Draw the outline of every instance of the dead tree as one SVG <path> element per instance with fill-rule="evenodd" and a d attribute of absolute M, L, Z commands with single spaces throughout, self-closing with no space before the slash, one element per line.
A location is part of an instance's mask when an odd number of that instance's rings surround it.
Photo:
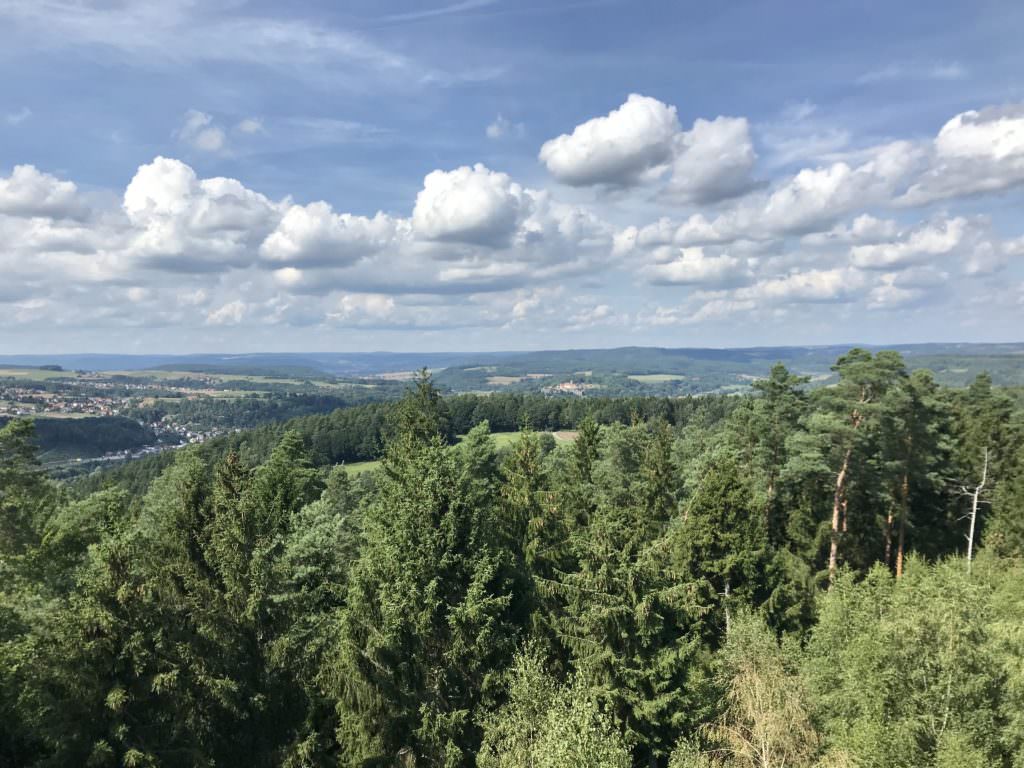
<path fill-rule="evenodd" d="M 967 570 L 970 574 L 972 564 L 975 534 L 977 523 L 978 511 L 980 504 L 989 503 L 981 498 L 987 482 L 989 462 L 989 450 L 986 446 L 983 455 L 983 466 L 980 481 L 977 485 L 970 487 L 966 485 L 961 486 L 961 495 L 971 498 L 971 510 L 966 516 L 969 520 L 969 531 L 966 537 L 967 541 Z"/>

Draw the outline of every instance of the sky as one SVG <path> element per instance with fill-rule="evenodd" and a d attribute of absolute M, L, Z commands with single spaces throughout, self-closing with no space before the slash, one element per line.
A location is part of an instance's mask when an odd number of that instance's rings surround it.
<path fill-rule="evenodd" d="M 519 350 L 633 345 L 691 347 L 1024 340 L 1024 4 L 1017 2 L 735 1 L 720 3 L 667 0 L 364 0 L 274 3 L 239 0 L 0 0 L 0 353 Z"/>

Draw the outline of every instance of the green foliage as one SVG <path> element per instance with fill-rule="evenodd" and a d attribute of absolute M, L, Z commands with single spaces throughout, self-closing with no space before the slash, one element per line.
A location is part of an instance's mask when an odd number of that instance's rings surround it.
<path fill-rule="evenodd" d="M 596 768 L 628 768 L 631 764 L 631 756 L 624 739 L 588 692 L 581 680 L 562 685 L 544 669 L 544 663 L 536 647 L 529 647 L 517 656 L 510 672 L 506 703 L 485 721 L 483 742 L 476 763 L 479 768 L 558 768 L 569 765 L 592 766 Z"/>
<path fill-rule="evenodd" d="M 931 765 L 947 737 L 983 751 L 992 765 L 997 758 L 1001 675 L 987 639 L 991 604 L 990 588 L 968 576 L 962 562 L 955 558 L 934 567 L 914 559 L 898 581 L 883 567 L 875 567 L 861 583 L 848 573 L 841 574 L 821 603 L 819 620 L 808 648 L 807 677 L 818 701 L 818 713 L 830 744 L 868 764 L 905 767 Z"/>
<path fill-rule="evenodd" d="M 46 766 L 416 766 L 681 768 L 1024 767 L 1024 462 L 1021 405 L 982 377 L 966 392 L 945 391 L 925 371 L 908 374 L 898 355 L 853 350 L 836 363 L 836 386 L 815 389 L 780 365 L 743 398 L 540 398 L 516 394 L 442 397 L 424 373 L 400 403 L 365 405 L 246 432 L 138 464 L 126 481 L 72 494 L 41 472 L 31 424 L 15 421 L 0 429 L 0 764 Z M 958 486 L 971 483 L 987 446 L 991 461 L 981 520 L 983 546 L 970 572 L 962 558 L 965 508 Z M 354 479 L 340 461 L 382 454 L 379 470 Z M 514 441 L 496 444 L 491 428 L 522 430 Z M 574 443 L 531 428 L 578 430 Z"/>
<path fill-rule="evenodd" d="M 344 761 L 384 760 L 406 748 L 429 765 L 457 766 L 470 764 L 479 745 L 480 731 L 476 723 L 481 707 L 493 693 L 493 673 L 512 653 L 524 616 L 516 616 L 513 565 L 508 555 L 497 548 L 496 498 L 480 497 L 479 488 L 467 489 L 459 474 L 456 458 L 443 442 L 435 409 L 417 416 L 418 405 L 432 409 L 435 400 L 425 379 L 403 406 L 398 432 L 386 453 L 378 493 L 365 512 L 364 543 L 350 577 L 345 609 L 341 616 L 339 651 L 332 670 L 340 717 L 339 736 Z M 481 434 L 470 444 L 470 463 L 481 462 Z M 467 504 L 466 490 L 477 505 Z"/>

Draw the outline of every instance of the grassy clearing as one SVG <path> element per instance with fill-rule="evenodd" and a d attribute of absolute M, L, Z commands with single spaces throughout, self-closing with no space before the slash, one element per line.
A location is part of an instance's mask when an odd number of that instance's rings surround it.
<path fill-rule="evenodd" d="M 382 461 L 376 460 L 374 461 L 368 461 L 347 463 L 343 465 L 350 476 L 355 476 L 378 469 Z"/>
<path fill-rule="evenodd" d="M 517 431 L 510 431 L 508 432 L 497 432 L 491 433 L 491 437 L 496 447 L 500 449 L 507 447 L 515 443 L 519 438 L 521 433 Z M 539 434 L 552 434 L 557 443 L 567 443 L 575 441 L 578 433 L 575 431 L 560 431 L 558 432 L 542 432 Z M 465 435 L 458 435 L 458 441 L 464 439 Z"/>
<path fill-rule="evenodd" d="M 496 432 L 491 435 L 493 441 L 496 447 L 501 448 L 507 447 L 519 439 L 520 432 Z"/>

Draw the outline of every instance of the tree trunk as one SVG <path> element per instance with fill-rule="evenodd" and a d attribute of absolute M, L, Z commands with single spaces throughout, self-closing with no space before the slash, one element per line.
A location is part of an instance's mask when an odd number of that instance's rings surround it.
<path fill-rule="evenodd" d="M 731 617 L 729 604 L 729 600 L 731 593 L 731 588 L 730 579 L 726 576 L 724 588 L 724 601 L 726 629 L 726 636 L 730 635 L 731 625 Z"/>
<path fill-rule="evenodd" d="M 891 506 L 887 513 L 883 534 L 884 546 L 884 562 L 888 568 L 892 568 L 892 538 L 894 518 Z"/>
<path fill-rule="evenodd" d="M 846 480 L 852 449 L 847 449 L 838 473 L 835 484 L 833 508 L 831 527 L 831 538 L 829 560 L 829 581 L 830 585 L 834 582 L 838 563 L 839 542 L 841 533 L 846 527 Z"/>
<path fill-rule="evenodd" d="M 909 474 L 904 472 L 901 488 L 901 503 L 897 549 L 896 564 L 896 578 L 900 578 L 903 572 L 905 549 L 906 524 L 909 511 Z"/>
<path fill-rule="evenodd" d="M 972 493 L 972 507 L 970 517 L 970 524 L 968 537 L 967 562 L 967 570 L 970 574 L 972 563 L 974 542 L 978 509 L 981 493 L 987 481 L 987 474 L 989 459 L 989 451 L 987 447 L 984 450 L 984 456 L 983 471 L 980 483 L 974 489 Z"/>

